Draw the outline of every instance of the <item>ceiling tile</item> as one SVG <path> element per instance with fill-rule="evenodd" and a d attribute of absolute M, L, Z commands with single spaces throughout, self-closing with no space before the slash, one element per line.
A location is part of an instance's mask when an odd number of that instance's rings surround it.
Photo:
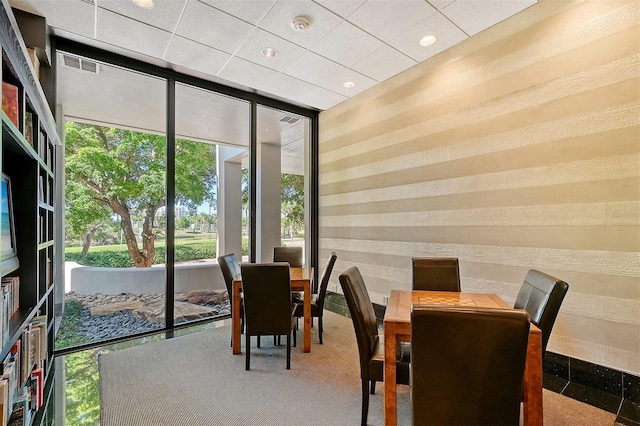
<path fill-rule="evenodd" d="M 380 41 L 347 21 L 344 21 L 334 29 L 310 49 L 315 52 L 348 67 L 355 63 L 379 48 L 384 44 Z"/>
<path fill-rule="evenodd" d="M 427 0 L 433 7 L 439 10 L 441 10 L 448 5 L 454 1 L 455 0 Z"/>
<path fill-rule="evenodd" d="M 536 0 L 456 0 L 441 11 L 453 21 L 469 35 L 474 35 L 483 30 L 511 16 L 536 3 Z"/>
<path fill-rule="evenodd" d="M 326 8 L 343 17 L 347 17 L 363 4 L 364 4 L 366 0 L 315 0 L 316 3 L 318 3 Z"/>
<path fill-rule="evenodd" d="M 369 55 L 356 63 L 351 68 L 379 82 L 391 77 L 418 63 L 406 55 L 387 45 L 383 45 L 382 47 L 373 52 Z"/>
<path fill-rule="evenodd" d="M 321 86 L 324 88 L 341 94 L 345 96 L 350 97 L 371 87 L 376 84 L 376 81 L 366 76 L 349 69 L 347 69 Z M 350 88 L 345 88 L 342 84 L 348 81 L 354 82 L 357 86 Z"/>
<path fill-rule="evenodd" d="M 328 90 L 321 87 L 319 87 L 311 92 L 298 94 L 297 99 L 301 102 L 312 107 L 322 110 L 326 110 L 348 99 L 347 97 Z"/>
<path fill-rule="evenodd" d="M 388 42 L 403 33 L 409 28 L 422 21 L 436 12 L 434 8 L 423 0 L 369 0 L 349 16 L 348 20 L 364 30 L 386 42 Z"/>
<path fill-rule="evenodd" d="M 162 58 L 165 50 L 171 38 L 171 33 L 139 22 L 109 11 L 98 8 L 96 39 L 100 41 L 154 57 Z"/>
<path fill-rule="evenodd" d="M 439 13 L 436 13 L 390 42 L 389 44 L 419 62 L 420 62 L 442 51 L 467 38 L 466 34 Z M 425 35 L 433 35 L 437 37 L 437 41 L 433 45 L 425 47 L 421 46 L 419 42 Z"/>
<path fill-rule="evenodd" d="M 292 43 L 259 28 L 255 28 L 238 50 L 235 55 L 275 70 L 280 71 L 287 67 L 302 55 L 306 50 Z M 262 55 L 261 50 L 266 47 L 275 48 L 278 52 L 278 56 L 270 58 Z"/>
<path fill-rule="evenodd" d="M 103 8 L 146 24 L 160 28 L 164 30 L 173 32 L 175 29 L 183 9 L 187 0 L 154 0 L 154 7 L 146 9 L 138 6 L 130 0 L 95 0 L 99 8 Z"/>
<path fill-rule="evenodd" d="M 232 55 L 176 35 L 172 39 L 165 55 L 165 60 L 174 64 L 212 75 L 216 75 L 222 68 Z"/>
<path fill-rule="evenodd" d="M 316 86 L 293 77 L 281 74 L 269 82 L 269 92 L 275 95 L 283 98 L 296 100 L 299 93 L 309 92 L 315 89 Z"/>
<path fill-rule="evenodd" d="M 316 85 L 320 85 L 341 72 L 346 68 L 311 51 L 307 51 L 297 60 L 294 63 L 284 70 L 284 73 Z"/>
<path fill-rule="evenodd" d="M 232 57 L 230 60 L 218 74 L 218 76 L 233 82 L 239 83 L 248 87 L 260 90 L 268 90 L 270 81 L 274 79 L 279 73 L 273 70 L 237 57 Z"/>
<path fill-rule="evenodd" d="M 46 21 L 49 26 L 67 31 L 74 34 L 92 38 L 95 36 L 95 7 L 87 2 L 80 0 L 60 0 L 56 1 L 46 0 L 11 0 L 11 6 L 41 16 L 46 17 Z"/>
<path fill-rule="evenodd" d="M 195 0 L 189 0 L 186 8 L 176 30 L 176 34 L 207 45 L 229 53 L 234 53 L 250 33 L 254 27 L 247 23 L 226 13 Z"/>
<path fill-rule="evenodd" d="M 276 0 L 201 0 L 201 1 L 247 22 L 255 25 L 260 21 L 276 2 Z"/>
<path fill-rule="evenodd" d="M 336 26 L 341 22 L 341 18 L 319 5 L 309 0 L 279 0 L 277 4 L 272 8 L 259 25 L 259 27 L 303 47 L 308 48 L 317 42 Z M 292 20 L 298 16 L 303 16 L 310 20 L 310 26 L 304 31 L 295 31 L 291 26 Z"/>

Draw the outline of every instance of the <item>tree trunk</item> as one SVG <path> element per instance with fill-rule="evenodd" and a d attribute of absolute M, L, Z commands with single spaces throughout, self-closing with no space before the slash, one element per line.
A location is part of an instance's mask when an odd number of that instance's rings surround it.
<path fill-rule="evenodd" d="M 155 242 L 156 236 L 153 230 L 153 222 L 155 215 L 156 210 L 150 206 L 146 211 L 144 220 L 143 224 L 142 237 L 143 250 L 145 261 L 144 266 L 149 267 L 153 265 L 155 254 Z"/>
<path fill-rule="evenodd" d="M 136 236 L 133 229 L 130 213 L 127 206 L 122 204 L 116 199 L 109 200 L 109 205 L 115 213 L 116 212 L 120 217 L 120 223 L 130 256 L 133 262 L 135 267 L 149 267 L 153 262 L 153 257 L 151 258 L 151 262 L 149 262 L 144 252 L 139 250 Z M 144 241 L 144 230 L 143 232 L 143 243 Z M 155 254 L 154 250 L 151 251 Z"/>
<path fill-rule="evenodd" d="M 102 224 L 100 224 L 93 226 L 87 233 L 83 239 L 82 244 L 82 249 L 81 256 L 83 259 L 87 256 L 92 240 L 93 235 L 101 228 Z"/>

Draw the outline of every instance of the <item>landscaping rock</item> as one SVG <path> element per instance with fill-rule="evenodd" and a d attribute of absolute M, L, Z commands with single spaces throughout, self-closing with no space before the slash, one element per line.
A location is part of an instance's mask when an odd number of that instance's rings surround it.
<path fill-rule="evenodd" d="M 210 317 L 219 314 L 217 310 L 209 307 L 197 305 L 185 302 L 175 301 L 174 304 L 175 321 L 178 322 Z M 131 312 L 137 318 L 152 322 L 165 323 L 165 305 L 163 301 L 154 301 Z"/>
<path fill-rule="evenodd" d="M 225 290 L 220 290 L 205 289 L 201 290 L 197 290 L 189 291 L 184 297 L 186 301 L 192 304 L 205 305 L 216 305 L 221 303 L 224 298 L 228 298 L 227 291 Z"/>
<path fill-rule="evenodd" d="M 145 304 L 142 301 L 133 299 L 125 302 L 118 302 L 104 305 L 96 306 L 90 308 L 90 313 L 92 316 L 101 315 L 110 315 L 120 311 L 127 310 L 134 310 L 140 308 Z"/>

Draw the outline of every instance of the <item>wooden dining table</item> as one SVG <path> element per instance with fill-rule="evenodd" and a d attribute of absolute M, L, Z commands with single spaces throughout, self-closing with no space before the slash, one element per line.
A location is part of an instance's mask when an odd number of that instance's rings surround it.
<path fill-rule="evenodd" d="M 494 294 L 428 291 L 392 290 L 390 294 L 384 318 L 384 342 L 385 346 L 384 379 L 384 411 L 385 425 L 397 425 L 396 372 L 396 346 L 398 341 L 411 341 L 411 326 L 410 317 L 411 307 L 415 304 L 446 305 L 461 306 L 473 306 L 489 308 L 513 308 L 498 296 Z M 523 387 L 523 403 L 524 425 L 528 426 L 533 425 L 538 426 L 543 424 L 542 392 L 542 334 L 540 329 L 531 323 L 528 342 Z"/>
<path fill-rule="evenodd" d="M 304 291 L 303 304 L 304 330 L 304 339 L 303 349 L 305 353 L 310 352 L 311 342 L 311 286 L 313 279 L 313 267 L 306 268 L 290 267 L 290 273 L 291 291 Z M 241 302 L 242 279 L 240 277 L 233 280 L 233 296 L 232 317 L 233 327 L 232 342 L 233 354 L 241 354 L 241 327 L 240 314 L 241 310 L 240 306 Z"/>

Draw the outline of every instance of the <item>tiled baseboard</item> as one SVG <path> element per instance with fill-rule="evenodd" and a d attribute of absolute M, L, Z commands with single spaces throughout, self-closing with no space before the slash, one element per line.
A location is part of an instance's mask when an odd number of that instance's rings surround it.
<path fill-rule="evenodd" d="M 616 425 L 635 426 L 640 426 L 640 377 L 577 359 L 547 351 L 543 363 L 544 387 L 550 390 L 599 408 L 609 412 L 617 414 Z M 338 293 L 328 292 L 325 302 L 325 308 L 331 311 L 348 317 L 349 313 L 344 296 Z M 374 310 L 381 328 L 386 306 L 373 303 Z"/>

